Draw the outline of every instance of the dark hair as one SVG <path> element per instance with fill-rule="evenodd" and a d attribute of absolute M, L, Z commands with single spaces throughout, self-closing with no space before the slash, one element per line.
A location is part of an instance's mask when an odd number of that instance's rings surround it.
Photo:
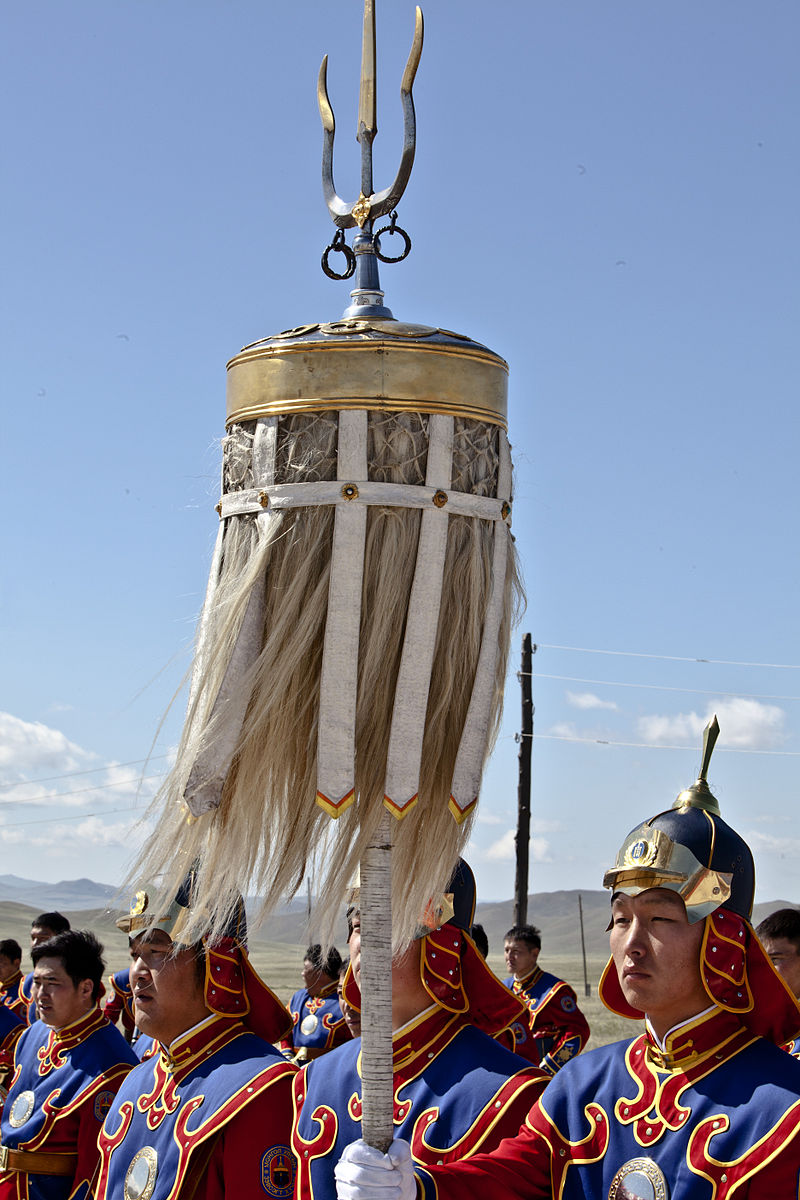
<path fill-rule="evenodd" d="M 68 930 L 60 932 L 53 937 L 33 948 L 30 954 L 35 967 L 43 957 L 52 957 L 61 959 L 65 971 L 76 987 L 82 980 L 89 979 L 93 982 L 92 1000 L 97 1001 L 101 993 L 101 985 L 105 964 L 103 957 L 103 947 L 94 934 L 89 931 Z"/>
<path fill-rule="evenodd" d="M 20 961 L 22 956 L 22 951 L 20 946 L 16 940 L 12 938 L 0 940 L 0 955 L 4 955 L 13 961 Z"/>
<path fill-rule="evenodd" d="M 521 941 L 534 948 L 541 949 L 541 934 L 539 929 L 535 926 L 526 924 L 514 926 L 505 934 L 504 941 Z"/>
<path fill-rule="evenodd" d="M 31 927 L 43 927 L 51 930 L 54 935 L 70 930 L 71 926 L 69 920 L 59 912 L 56 911 L 52 912 L 46 912 L 41 914 L 32 920 Z"/>
<path fill-rule="evenodd" d="M 488 938 L 484 928 L 481 924 L 474 924 L 470 931 L 470 935 L 480 953 L 484 959 L 488 956 L 489 948 Z"/>
<path fill-rule="evenodd" d="M 756 928 L 756 933 L 760 940 L 779 938 L 784 938 L 795 944 L 796 949 L 800 952 L 800 911 L 791 907 L 777 910 L 764 919 Z"/>
<path fill-rule="evenodd" d="M 333 979 L 337 979 L 343 961 L 337 949 L 333 946 L 329 950 L 327 956 L 323 958 L 321 944 L 312 944 L 305 950 L 304 959 L 310 961 L 314 967 Z"/>

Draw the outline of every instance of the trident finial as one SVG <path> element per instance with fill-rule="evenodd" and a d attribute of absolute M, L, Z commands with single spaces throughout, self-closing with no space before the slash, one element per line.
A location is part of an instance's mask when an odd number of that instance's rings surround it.
<path fill-rule="evenodd" d="M 335 121 L 327 90 L 327 55 L 323 58 L 318 79 L 318 103 L 324 132 L 322 171 L 323 190 L 327 206 L 337 229 L 336 237 L 323 255 L 322 264 L 326 273 L 333 278 L 349 278 L 357 268 L 356 287 L 351 295 L 355 303 L 344 314 L 392 316 L 382 304 L 383 295 L 379 287 L 377 260 L 400 261 L 410 251 L 410 239 L 396 224 L 394 209 L 404 193 L 414 161 L 416 145 L 416 125 L 412 89 L 422 50 L 423 38 L 423 19 L 421 9 L 417 7 L 413 42 L 401 83 L 401 98 L 404 121 L 404 140 L 400 165 L 392 186 L 377 193 L 373 191 L 372 143 L 377 132 L 376 111 L 376 41 L 374 0 L 365 0 L 358 128 L 357 139 L 361 147 L 361 192 L 355 202 L 343 201 L 336 191 L 333 176 L 333 149 L 335 133 Z M 379 237 L 386 230 L 404 237 L 405 249 L 399 256 L 392 258 L 381 255 Z M 338 274 L 328 266 L 328 255 L 334 250 L 344 253 L 347 265 L 344 273 Z M 391 226 L 373 233 L 373 220 L 391 212 Z M 352 251 L 345 243 L 343 230 L 354 227 L 359 229 Z"/>

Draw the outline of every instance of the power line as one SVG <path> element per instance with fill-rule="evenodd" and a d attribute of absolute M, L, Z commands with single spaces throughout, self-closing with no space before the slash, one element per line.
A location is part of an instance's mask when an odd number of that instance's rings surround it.
<path fill-rule="evenodd" d="M 546 734 L 536 733 L 534 740 L 558 740 L 568 742 L 628 748 L 657 749 L 687 751 L 697 751 L 697 746 L 668 745 L 660 743 L 635 743 L 596 738 L 584 737 L 573 735 Z M 763 750 L 725 746 L 717 746 L 715 754 L 731 753 L 793 757 L 800 757 L 800 751 L 787 751 Z"/>
<path fill-rule="evenodd" d="M 139 776 L 126 780 L 121 780 L 110 783 L 62 792 L 49 793 L 42 796 L 36 796 L 28 798 L 28 802 L 39 802 L 49 800 L 124 786 L 133 783 L 140 783 L 156 779 L 163 779 L 165 775 L 152 775 L 150 776 Z M 34 781 L 22 781 L 14 786 L 24 787 L 32 786 Z M 24 799 L 11 800 L 5 803 L 21 803 L 26 802 Z"/>
<path fill-rule="evenodd" d="M 800 701 L 800 696 L 744 693 L 745 692 L 726 692 L 713 689 L 698 689 L 661 685 L 592 679 L 537 672 L 533 675 L 535 679 L 547 679 L 605 686 L 636 688 L 735 698 L 748 698 L 793 701 Z"/>
<path fill-rule="evenodd" d="M 0 782 L 0 788 L 12 788 L 18 786 L 20 782 L 33 783 L 51 782 L 63 779 L 77 777 L 108 770 L 161 760 L 170 757 L 166 754 L 152 755 L 139 760 L 130 760 L 126 762 L 107 764 L 93 768 L 79 771 L 65 773 L 49 777 L 42 777 L 31 780 L 9 782 Z"/>
<path fill-rule="evenodd" d="M 539 642 L 536 646 L 540 649 L 551 649 L 565 651 L 654 659 L 668 661 L 699 663 L 714 665 L 726 665 L 745 667 L 800 670 L 800 664 L 788 664 L 745 662 L 730 660 L 716 660 L 700 657 L 676 656 L 649 653 L 549 644 Z"/>
<path fill-rule="evenodd" d="M 138 810 L 131 808 L 124 808 L 115 810 L 106 810 L 105 812 L 83 813 L 60 817 L 56 819 L 52 818 L 40 818 L 22 822 L 6 823 L 0 824 L 0 835 L 7 829 L 41 823 L 56 824 L 67 821 L 84 820 L 93 817 L 102 817 L 113 814 L 134 812 Z"/>

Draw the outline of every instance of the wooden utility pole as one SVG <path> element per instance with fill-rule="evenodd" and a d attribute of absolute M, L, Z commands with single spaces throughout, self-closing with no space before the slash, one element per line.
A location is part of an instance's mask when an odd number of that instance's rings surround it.
<path fill-rule="evenodd" d="M 579 919 L 584 978 L 585 996 L 588 997 L 591 995 L 591 987 L 588 980 L 587 966 L 585 944 L 582 899 L 579 892 L 578 899 Z"/>
<path fill-rule="evenodd" d="M 536 649 L 531 640 L 531 636 L 528 632 L 523 637 L 520 679 L 522 698 L 522 724 L 519 739 L 518 815 L 516 838 L 516 863 L 514 925 L 522 925 L 527 923 L 528 874 L 529 858 L 531 775 L 531 758 L 534 708 L 532 698 L 532 656 Z"/>

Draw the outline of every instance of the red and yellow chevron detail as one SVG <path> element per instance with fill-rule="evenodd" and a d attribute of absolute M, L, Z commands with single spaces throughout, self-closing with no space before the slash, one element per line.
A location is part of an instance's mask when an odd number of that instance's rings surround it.
<path fill-rule="evenodd" d="M 316 794 L 316 802 L 332 819 L 337 819 L 353 802 L 355 798 L 354 788 L 350 790 L 336 802 L 318 790 Z"/>
<path fill-rule="evenodd" d="M 399 803 L 387 795 L 384 795 L 384 805 L 393 816 L 398 820 L 403 818 L 416 804 L 419 798 L 418 793 L 416 793 L 402 804 Z"/>
<path fill-rule="evenodd" d="M 474 810 L 478 800 L 477 796 L 462 808 L 456 801 L 451 793 L 449 800 L 448 806 L 457 824 L 461 824 Z"/>

